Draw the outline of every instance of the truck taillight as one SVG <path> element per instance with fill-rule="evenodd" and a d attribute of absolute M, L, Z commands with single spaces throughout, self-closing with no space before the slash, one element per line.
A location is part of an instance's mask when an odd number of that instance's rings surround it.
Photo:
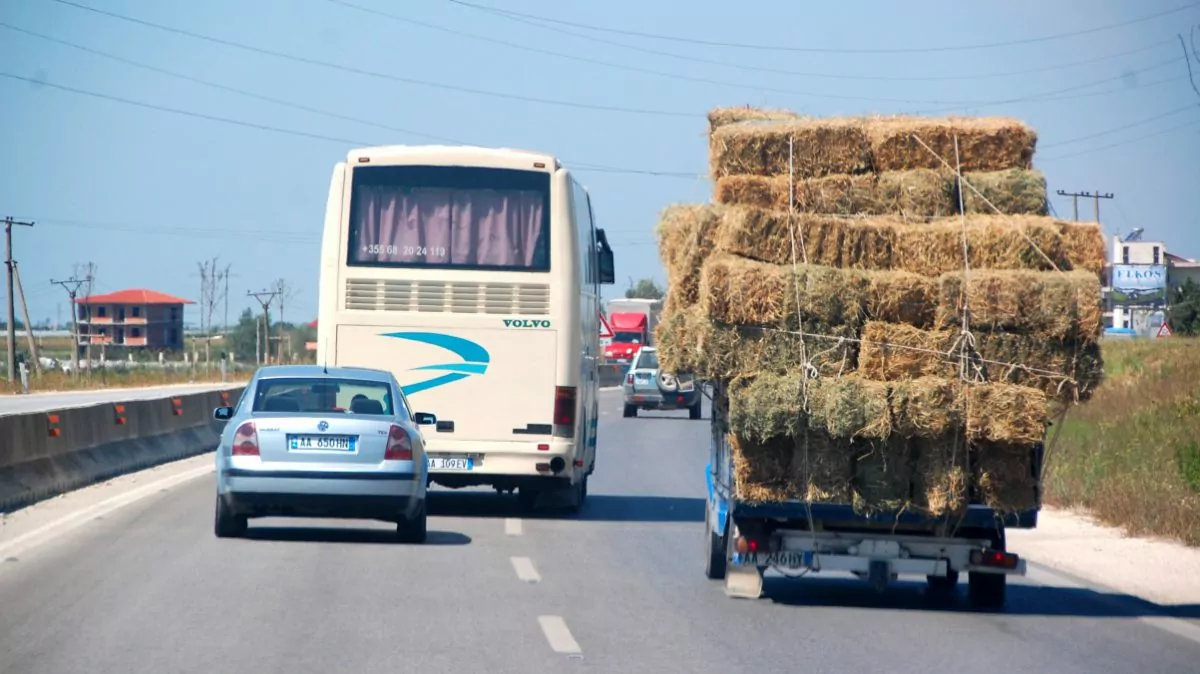
<path fill-rule="evenodd" d="M 574 427 L 576 418 L 576 387 L 556 387 L 553 420 L 555 426 Z"/>
<path fill-rule="evenodd" d="M 413 450 L 410 437 L 405 429 L 397 425 L 392 425 L 389 432 L 388 440 L 385 452 L 385 460 L 411 461 L 413 458 Z"/>
<path fill-rule="evenodd" d="M 260 451 L 256 429 L 254 423 L 248 421 L 239 426 L 235 432 L 232 444 L 232 455 L 237 456 L 260 456 Z"/>

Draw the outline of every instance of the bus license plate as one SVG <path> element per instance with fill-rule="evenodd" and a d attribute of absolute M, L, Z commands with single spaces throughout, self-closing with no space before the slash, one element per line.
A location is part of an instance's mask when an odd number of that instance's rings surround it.
<path fill-rule="evenodd" d="M 470 471 L 474 464 L 470 458 L 460 457 L 429 457 L 429 470 Z"/>
<path fill-rule="evenodd" d="M 342 435 L 287 435 L 290 450 L 323 450 L 354 451 L 356 447 L 355 437 Z"/>

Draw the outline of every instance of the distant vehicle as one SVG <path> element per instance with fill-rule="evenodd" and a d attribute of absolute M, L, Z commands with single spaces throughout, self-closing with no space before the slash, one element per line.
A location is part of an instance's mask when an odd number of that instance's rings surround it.
<path fill-rule="evenodd" d="M 216 453 L 217 496 L 214 528 L 216 537 L 237 537 L 246 533 L 249 517 L 288 516 L 375 519 L 397 523 L 397 538 L 404 542 L 423 543 L 427 535 L 426 495 L 428 472 L 423 436 L 418 426 L 436 424 L 434 415 L 413 412 L 395 377 L 385 371 L 355 368 L 324 368 L 316 365 L 267 366 L 256 371 L 236 407 L 218 407 L 213 413 L 216 420 L 228 421 Z"/>
<path fill-rule="evenodd" d="M 642 347 L 637 353 L 634 361 L 626 375 L 623 386 L 624 404 L 623 416 L 627 418 L 636 417 L 639 409 L 648 410 L 669 410 L 688 409 L 690 419 L 697 420 L 702 418 L 703 392 L 690 374 L 665 372 L 660 369 L 656 347 Z"/>
<path fill-rule="evenodd" d="M 623 365 L 631 363 L 635 354 L 642 346 L 654 346 L 654 332 L 663 308 L 663 300 L 634 298 L 610 299 L 607 304 L 608 320 L 613 332 L 613 338 L 604 350 L 606 360 Z"/>
<path fill-rule="evenodd" d="M 571 511 L 582 504 L 596 459 L 599 375 L 600 285 L 614 283 L 613 254 L 602 229 L 597 228 L 588 191 L 551 154 L 471 147 L 397 146 L 353 150 L 334 168 L 327 204 L 321 266 L 317 355 L 324 363 L 382 368 L 395 374 L 407 396 L 440 418 L 427 440 L 432 481 L 453 488 L 488 485 L 499 491 L 518 491 L 522 505 L 531 508 L 550 492 Z"/>

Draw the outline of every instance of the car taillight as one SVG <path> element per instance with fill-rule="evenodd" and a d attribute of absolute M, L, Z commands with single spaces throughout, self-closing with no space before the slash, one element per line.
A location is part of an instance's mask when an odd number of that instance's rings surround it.
<path fill-rule="evenodd" d="M 256 429 L 253 422 L 245 422 L 236 430 L 234 436 L 232 444 L 232 455 L 237 456 L 259 456 L 260 452 Z"/>
<path fill-rule="evenodd" d="M 554 420 L 554 424 L 558 426 L 574 426 L 576 417 L 576 389 L 573 387 L 556 387 L 555 391 Z"/>
<path fill-rule="evenodd" d="M 627 384 L 632 385 L 634 384 L 634 375 L 631 373 L 629 373 L 626 380 Z"/>
<path fill-rule="evenodd" d="M 413 458 L 413 451 L 411 439 L 405 429 L 397 425 L 392 425 L 389 432 L 388 441 L 385 451 L 385 460 L 392 460 L 411 461 Z"/>

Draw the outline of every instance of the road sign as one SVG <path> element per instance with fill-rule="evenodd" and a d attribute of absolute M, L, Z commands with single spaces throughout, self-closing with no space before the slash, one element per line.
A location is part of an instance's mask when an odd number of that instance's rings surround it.
<path fill-rule="evenodd" d="M 1169 323 L 1164 322 L 1161 326 L 1157 334 L 1157 338 L 1169 337 L 1173 334 L 1168 324 Z"/>

